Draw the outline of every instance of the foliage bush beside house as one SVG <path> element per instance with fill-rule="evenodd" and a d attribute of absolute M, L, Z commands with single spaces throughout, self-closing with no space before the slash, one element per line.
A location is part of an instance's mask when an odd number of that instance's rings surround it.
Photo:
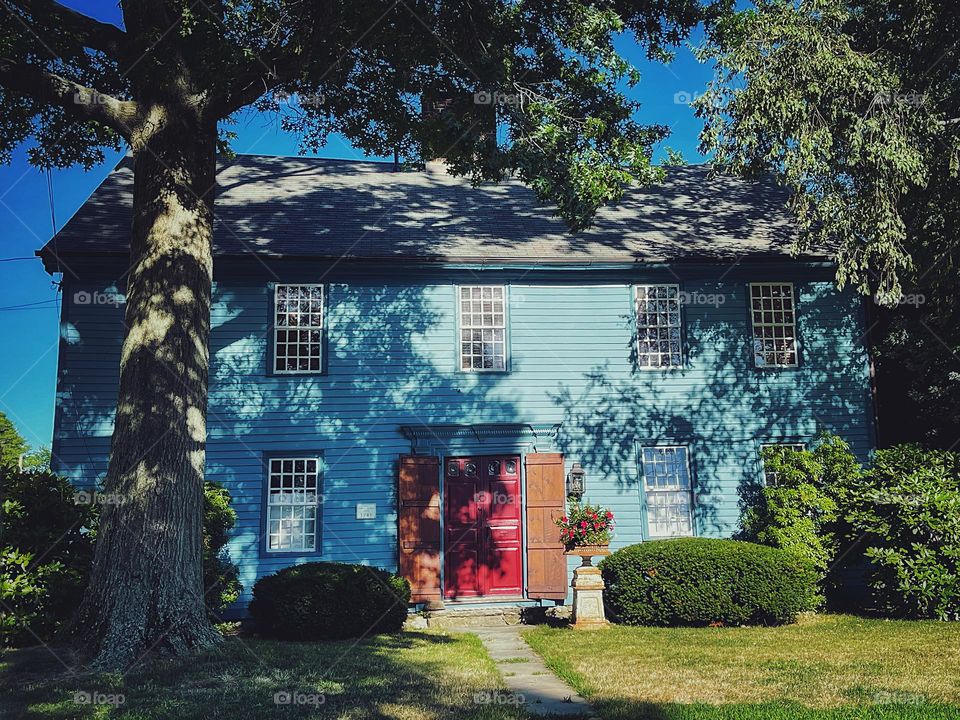
<path fill-rule="evenodd" d="M 98 517 L 97 506 L 106 496 L 96 493 L 79 491 L 67 480 L 48 471 L 21 471 L 6 463 L 0 469 L 0 601 L 0 645 L 32 643 L 52 637 L 67 623 L 78 606 L 86 584 L 93 556 Z M 203 536 L 204 592 L 208 609 L 214 616 L 239 597 L 238 570 L 223 550 L 236 519 L 228 491 L 215 484 L 206 482 Z"/>
<path fill-rule="evenodd" d="M 926 449 L 916 445 L 903 445 L 877 451 L 870 465 L 862 469 L 844 442 L 834 436 L 823 436 L 814 449 L 765 451 L 765 467 L 776 474 L 776 486 L 763 488 L 746 503 L 739 538 L 789 550 L 813 561 L 820 572 L 842 561 L 846 565 L 866 562 L 872 596 L 871 609 L 894 617 L 960 620 L 960 454 Z"/>
<path fill-rule="evenodd" d="M 405 621 L 410 597 L 410 586 L 406 579 L 377 568 L 350 564 L 316 562 L 291 566 L 258 580 L 254 587 L 250 610 L 257 632 L 266 636 L 290 640 L 331 640 L 400 631 Z"/>
<path fill-rule="evenodd" d="M 798 613 L 811 609 L 815 603 L 816 574 L 810 562 L 793 552 L 740 541 L 702 538 L 681 538 L 642 543 L 623 548 L 603 560 L 600 566 L 606 586 L 605 599 L 608 608 L 619 622 L 634 625 L 773 625 L 793 622 Z"/>

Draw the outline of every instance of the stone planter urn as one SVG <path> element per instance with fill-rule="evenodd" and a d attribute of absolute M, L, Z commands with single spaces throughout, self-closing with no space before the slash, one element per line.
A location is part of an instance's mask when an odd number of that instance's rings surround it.
<path fill-rule="evenodd" d="M 592 558 L 596 556 L 605 556 L 610 554 L 609 548 L 606 544 L 575 547 L 566 551 L 565 555 L 582 557 L 582 563 L 574 571 L 571 586 L 573 590 L 573 606 L 571 620 L 571 626 L 578 629 L 589 629 L 602 628 L 609 625 L 605 617 L 603 599 L 604 584 L 599 567 L 592 565 Z"/>

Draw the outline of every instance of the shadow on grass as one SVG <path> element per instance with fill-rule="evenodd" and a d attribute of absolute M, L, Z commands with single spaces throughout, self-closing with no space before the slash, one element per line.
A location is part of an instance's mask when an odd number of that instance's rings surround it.
<path fill-rule="evenodd" d="M 112 717 L 151 720 L 160 718 L 254 720 L 277 717 L 373 719 L 422 718 L 474 718 L 485 720 L 518 720 L 527 716 L 513 704 L 497 701 L 506 695 L 500 676 L 475 636 L 410 632 L 366 640 L 323 643 L 296 643 L 236 638 L 226 640 L 221 646 L 192 658 L 153 658 L 124 675 L 90 673 L 76 668 L 72 655 L 58 649 L 32 648 L 4 653 L 0 667 L 0 718 L 54 718 Z"/>

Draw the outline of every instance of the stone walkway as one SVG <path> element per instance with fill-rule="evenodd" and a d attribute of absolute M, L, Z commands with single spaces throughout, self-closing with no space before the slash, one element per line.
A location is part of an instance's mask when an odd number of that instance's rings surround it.
<path fill-rule="evenodd" d="M 502 675 L 509 690 L 529 713 L 538 715 L 590 717 L 595 713 L 589 703 L 550 671 L 539 656 L 528 646 L 521 636 L 519 627 L 466 627 L 463 631 L 477 634 Z"/>

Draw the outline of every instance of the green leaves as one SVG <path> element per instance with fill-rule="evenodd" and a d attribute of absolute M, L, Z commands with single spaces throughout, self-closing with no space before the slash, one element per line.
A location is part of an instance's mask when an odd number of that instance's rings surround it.
<path fill-rule="evenodd" d="M 887 304 L 897 303 L 902 293 L 902 282 L 914 268 L 905 210 L 914 195 L 930 184 L 949 147 L 951 157 L 957 145 L 956 134 L 942 123 L 943 110 L 912 72 L 904 72 L 909 61 L 862 33 L 863 14 L 888 12 L 879 6 L 835 0 L 769 0 L 717 23 L 700 58 L 717 61 L 717 75 L 708 92 L 695 103 L 698 115 L 706 121 L 701 148 L 714 153 L 718 164 L 741 173 L 772 172 L 795 193 L 791 203 L 802 233 L 800 246 L 834 250 L 838 263 L 838 284 L 850 283 Z"/>

